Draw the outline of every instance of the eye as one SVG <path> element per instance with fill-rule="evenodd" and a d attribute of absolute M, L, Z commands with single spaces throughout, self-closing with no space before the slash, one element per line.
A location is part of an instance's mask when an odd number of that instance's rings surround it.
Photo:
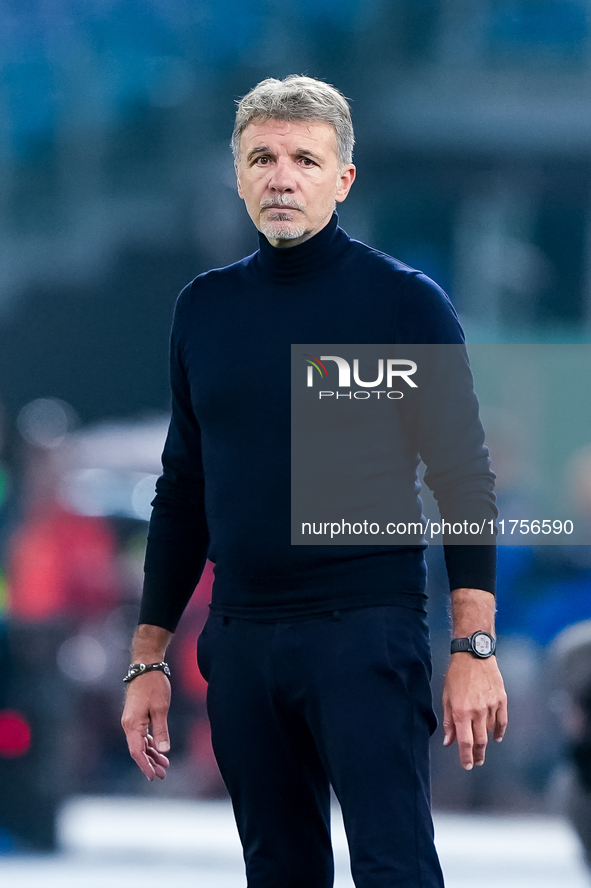
<path fill-rule="evenodd" d="M 308 167 L 312 167 L 316 165 L 314 161 L 310 158 L 305 156 L 301 158 L 301 160 L 304 166 Z"/>
<path fill-rule="evenodd" d="M 269 157 L 264 155 L 261 155 L 256 158 L 254 162 L 257 165 L 266 165 L 269 161 Z"/>

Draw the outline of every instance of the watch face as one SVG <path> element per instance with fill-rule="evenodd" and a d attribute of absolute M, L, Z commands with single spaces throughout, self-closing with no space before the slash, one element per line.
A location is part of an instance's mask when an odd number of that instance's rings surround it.
<path fill-rule="evenodd" d="M 473 645 L 474 649 L 479 655 L 484 656 L 490 654 L 492 647 L 492 642 L 490 637 L 483 633 L 479 633 L 473 639 Z"/>

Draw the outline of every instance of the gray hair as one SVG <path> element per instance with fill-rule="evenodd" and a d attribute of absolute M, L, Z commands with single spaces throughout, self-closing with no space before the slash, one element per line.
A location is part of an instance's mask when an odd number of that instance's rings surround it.
<path fill-rule="evenodd" d="M 338 163 L 340 167 L 352 162 L 354 136 L 349 105 L 344 95 L 333 86 L 317 79 L 305 76 L 290 75 L 283 80 L 268 78 L 259 83 L 237 103 L 238 105 L 231 144 L 235 162 L 239 159 L 241 134 L 252 120 L 321 121 L 333 126 L 336 135 Z"/>

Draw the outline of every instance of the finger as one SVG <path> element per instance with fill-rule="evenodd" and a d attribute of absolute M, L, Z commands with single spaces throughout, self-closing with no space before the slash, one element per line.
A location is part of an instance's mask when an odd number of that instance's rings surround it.
<path fill-rule="evenodd" d="M 452 745 L 456 737 L 455 725 L 453 719 L 451 707 L 444 701 L 443 727 L 444 731 L 444 736 L 443 745 L 448 746 Z"/>
<path fill-rule="evenodd" d="M 153 779 L 154 773 L 152 766 L 147 760 L 145 754 L 145 744 L 148 731 L 148 724 L 138 720 L 130 715 L 126 709 L 123 714 L 121 721 L 122 726 L 124 730 L 130 755 L 143 772 L 149 779 Z"/>
<path fill-rule="evenodd" d="M 166 775 L 166 772 L 170 764 L 169 759 L 161 753 L 156 750 L 154 746 L 154 742 L 152 737 L 149 734 L 146 740 L 146 747 L 145 751 L 150 760 L 155 772 L 156 776 L 163 780 Z"/>
<path fill-rule="evenodd" d="M 496 724 L 496 709 L 492 707 L 489 707 L 487 713 L 486 727 L 487 733 L 493 732 Z"/>
<path fill-rule="evenodd" d="M 496 712 L 496 718 L 493 735 L 495 742 L 501 742 L 505 734 L 508 722 L 507 700 L 506 695 L 502 700 Z"/>
<path fill-rule="evenodd" d="M 153 781 L 156 775 L 156 772 L 151 758 L 146 753 L 146 737 L 141 737 L 137 733 L 132 736 L 128 736 L 128 744 L 130 755 L 147 778 L 148 780 Z"/>
<path fill-rule="evenodd" d="M 167 768 L 164 767 L 158 764 L 153 763 L 154 776 L 161 780 L 165 779 L 167 772 Z"/>
<path fill-rule="evenodd" d="M 473 758 L 475 766 L 482 766 L 484 763 L 488 737 L 487 733 L 486 714 L 483 714 L 475 718 L 472 725 L 473 743 Z"/>
<path fill-rule="evenodd" d="M 167 757 L 157 749 L 155 741 L 152 735 L 148 733 L 146 738 L 147 742 L 147 746 L 146 750 L 148 754 L 152 755 L 153 758 L 163 764 L 169 764 L 169 761 Z"/>
<path fill-rule="evenodd" d="M 153 711 L 151 714 L 152 732 L 155 748 L 162 753 L 167 753 L 170 749 L 170 741 L 167 724 L 167 709 Z"/>
<path fill-rule="evenodd" d="M 146 748 L 146 755 L 153 768 L 155 776 L 161 780 L 165 779 L 167 770 L 169 763 L 165 757 L 153 750 Z"/>
<path fill-rule="evenodd" d="M 146 754 L 153 768 L 156 775 L 162 779 L 163 779 L 169 766 L 169 762 L 168 759 L 160 760 L 162 759 L 157 759 L 147 751 Z"/>
<path fill-rule="evenodd" d="M 170 762 L 168 758 L 155 750 L 149 748 L 145 750 L 146 753 L 153 763 L 165 768 L 169 768 Z"/>
<path fill-rule="evenodd" d="M 472 729 L 472 723 L 470 718 L 464 717 L 458 718 L 456 715 L 455 722 L 455 727 L 459 750 L 460 764 L 467 770 L 472 770 L 474 762 L 474 739 Z"/>

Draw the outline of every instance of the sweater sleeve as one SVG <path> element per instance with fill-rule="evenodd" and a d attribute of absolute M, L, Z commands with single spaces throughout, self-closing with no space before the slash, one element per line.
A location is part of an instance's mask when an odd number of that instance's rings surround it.
<path fill-rule="evenodd" d="M 398 341 L 417 344 L 418 380 L 425 393 L 419 401 L 420 406 L 412 421 L 418 451 L 426 466 L 424 481 L 434 494 L 442 519 L 452 524 L 476 523 L 485 531 L 480 538 L 491 539 L 489 522 L 498 516 L 493 488 L 495 476 L 490 467 L 489 451 L 484 442 L 484 432 L 479 417 L 479 410 L 462 329 L 454 309 L 446 294 L 426 276 L 419 274 L 407 281 L 397 325 Z M 478 546 L 476 537 L 447 535 L 444 541 L 444 552 L 450 588 L 476 588 L 496 593 L 496 546 L 491 541 Z M 470 544 L 460 544 L 461 539 L 470 539 Z"/>
<path fill-rule="evenodd" d="M 189 385 L 182 358 L 181 335 L 182 325 L 181 321 L 183 292 L 177 302 L 171 338 L 170 357 L 170 375 L 172 398 L 172 415 L 162 458 L 163 472 L 156 485 L 156 494 L 150 521 L 144 570 L 145 575 L 139 622 L 158 626 L 174 632 L 204 568 L 209 541 L 204 502 L 204 477 L 201 453 L 201 432 L 192 407 Z"/>

